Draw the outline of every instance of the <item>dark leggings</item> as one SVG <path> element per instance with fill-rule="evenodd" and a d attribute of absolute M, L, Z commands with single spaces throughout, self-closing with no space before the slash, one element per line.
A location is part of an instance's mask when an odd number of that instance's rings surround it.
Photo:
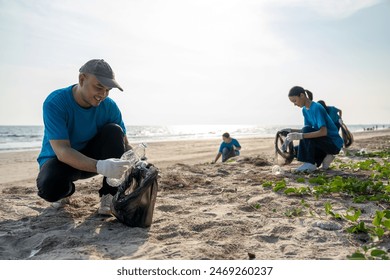
<path fill-rule="evenodd" d="M 307 138 L 300 140 L 298 148 L 298 155 L 297 157 L 298 161 L 311 163 L 320 166 L 327 154 L 334 154 L 332 155 L 339 154 L 340 150 L 333 142 L 329 137 L 325 136 L 324 137 L 312 138 Z M 302 130 L 303 133 L 307 133 L 317 131 L 306 125 Z"/>
<path fill-rule="evenodd" d="M 98 174 L 95 173 L 87 172 L 76 169 L 60 161 L 56 157 L 46 161 L 41 167 L 36 182 L 37 180 L 38 195 L 47 201 L 52 202 L 57 201 L 62 198 L 71 196 L 75 191 L 75 185 L 73 182 L 78 180 L 92 177 Z M 120 158 L 125 151 L 124 142 L 124 134 L 122 129 L 119 125 L 113 124 L 107 124 L 102 129 L 87 145 L 84 149 L 80 151 L 83 154 L 94 159 L 99 160 L 111 158 Z M 102 187 L 99 191 L 99 195 L 111 194 L 113 195 L 117 192 L 117 188 L 109 186 L 106 181 L 106 177 L 104 177 Z"/>

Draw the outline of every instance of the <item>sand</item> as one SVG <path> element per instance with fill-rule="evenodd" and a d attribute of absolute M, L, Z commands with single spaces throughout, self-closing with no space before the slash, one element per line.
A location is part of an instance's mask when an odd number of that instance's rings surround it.
<path fill-rule="evenodd" d="M 240 156 L 227 163 L 209 164 L 215 157 L 220 140 L 182 141 L 173 141 L 149 143 L 147 154 L 149 161 L 160 169 L 159 188 L 152 225 L 149 229 L 128 227 L 122 224 L 114 217 L 101 216 L 97 214 L 99 200 L 97 192 L 103 178 L 99 175 L 90 179 L 77 181 L 71 204 L 62 209 L 56 210 L 50 204 L 37 196 L 35 182 L 38 170 L 36 159 L 38 151 L 0 153 L 0 260 L 57 260 L 80 259 L 99 260 L 112 259 L 211 260 L 246 260 L 250 258 L 273 260 L 303 260 L 320 259 L 343 260 L 363 245 L 365 241 L 355 237 L 345 231 L 346 222 L 332 220 L 324 212 L 324 203 L 330 201 L 337 212 L 344 211 L 354 204 L 349 197 L 329 196 L 316 199 L 310 196 L 289 196 L 261 186 L 264 181 L 285 179 L 293 187 L 296 183 L 296 176 L 290 169 L 299 165 L 295 160 L 291 165 L 283 167 L 284 175 L 274 175 L 271 171 L 274 161 L 274 138 L 247 138 L 239 140 L 243 148 Z M 355 142 L 350 148 L 351 152 L 365 148 L 367 151 L 390 148 L 390 129 L 355 134 Z M 371 202 L 355 206 L 364 209 L 363 218 L 369 220 L 376 211 L 389 206 Z M 389 235 L 385 235 L 380 245 L 386 250 L 390 249 Z M 298 216 L 293 211 L 301 206 L 302 198 L 307 205 Z M 346 176 L 370 176 L 361 172 L 352 172 Z M 338 155 L 339 160 L 350 161 L 350 156 Z M 328 225 L 339 228 L 330 230 L 317 225 Z M 341 171 L 334 168 L 328 172 L 340 175 Z"/>

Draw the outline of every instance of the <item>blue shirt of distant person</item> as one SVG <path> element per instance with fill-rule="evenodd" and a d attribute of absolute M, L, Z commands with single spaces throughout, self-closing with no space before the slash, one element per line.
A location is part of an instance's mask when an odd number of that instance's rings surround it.
<path fill-rule="evenodd" d="M 226 161 L 230 158 L 240 155 L 241 146 L 237 140 L 231 137 L 229 133 L 225 132 L 222 136 L 223 141 L 220 146 L 218 153 L 215 159 L 212 163 L 216 163 L 221 156 L 222 156 L 222 162 Z"/>

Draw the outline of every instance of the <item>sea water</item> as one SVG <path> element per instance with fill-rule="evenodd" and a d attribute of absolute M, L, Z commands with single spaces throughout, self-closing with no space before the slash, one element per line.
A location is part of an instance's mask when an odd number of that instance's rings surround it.
<path fill-rule="evenodd" d="M 221 139 L 223 132 L 229 132 L 231 136 L 238 139 L 245 137 L 274 137 L 276 132 L 284 128 L 300 128 L 300 125 L 269 125 L 265 126 L 259 125 L 172 125 L 170 126 L 127 126 L 127 134 L 130 144 L 137 143 L 145 143 L 161 141 L 187 140 L 206 139 Z M 27 150 L 39 150 L 41 146 L 44 130 L 43 126 L 0 126 L 0 152 L 8 151 Z M 375 124 L 373 125 L 348 125 L 349 129 L 352 133 L 367 130 L 390 128 L 390 124 Z"/>

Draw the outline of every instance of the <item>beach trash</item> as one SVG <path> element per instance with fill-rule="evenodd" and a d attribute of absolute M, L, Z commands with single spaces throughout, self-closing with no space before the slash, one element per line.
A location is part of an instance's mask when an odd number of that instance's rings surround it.
<path fill-rule="evenodd" d="M 145 161 L 139 161 L 131 170 L 131 172 L 127 175 L 125 180 L 118 188 L 118 192 L 114 195 L 111 207 L 111 210 L 113 214 L 119 221 L 128 226 L 133 227 L 149 227 L 152 223 L 155 203 L 157 195 L 158 187 L 157 176 L 158 178 L 158 169 Z"/>
<path fill-rule="evenodd" d="M 138 146 L 133 149 L 136 156 L 141 160 L 145 160 L 147 159 L 146 155 L 146 151 L 147 145 L 146 143 L 140 143 Z"/>
<path fill-rule="evenodd" d="M 283 175 L 284 173 L 283 169 L 278 165 L 274 165 L 272 168 L 272 174 L 275 175 Z"/>
<path fill-rule="evenodd" d="M 117 187 L 122 184 L 125 180 L 126 175 L 134 166 L 139 160 L 138 156 L 135 154 L 133 150 L 128 150 L 122 155 L 120 159 L 122 160 L 126 160 L 130 161 L 130 166 L 128 170 L 124 173 L 122 177 L 118 179 L 114 178 L 107 178 L 107 182 L 110 186 L 115 187 Z"/>

